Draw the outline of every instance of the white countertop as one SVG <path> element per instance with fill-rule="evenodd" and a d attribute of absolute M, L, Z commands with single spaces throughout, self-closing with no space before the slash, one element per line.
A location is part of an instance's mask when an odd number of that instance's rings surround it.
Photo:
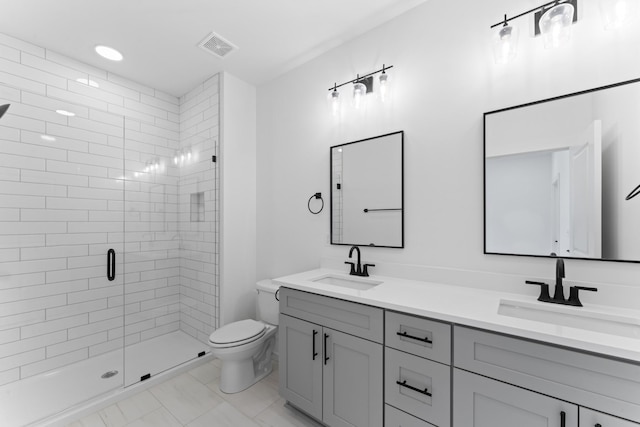
<path fill-rule="evenodd" d="M 632 310 L 606 306 L 589 305 L 584 307 L 573 307 L 539 302 L 532 298 L 518 294 L 512 294 L 481 289 L 402 279 L 373 275 L 362 279 L 383 282 L 369 290 L 358 290 L 336 285 L 315 282 L 311 280 L 328 275 L 358 280 L 358 277 L 350 276 L 344 272 L 326 269 L 318 269 L 274 279 L 278 285 L 383 308 L 431 318 L 462 325 L 470 326 L 601 354 L 640 363 L 640 334 L 634 337 L 624 336 L 538 321 L 523 319 L 497 313 L 502 299 L 516 303 L 521 302 L 527 306 L 569 314 L 593 313 L 604 316 L 622 316 L 633 319 L 633 327 L 640 331 L 640 312 Z M 566 296 L 569 289 L 565 289 Z"/>

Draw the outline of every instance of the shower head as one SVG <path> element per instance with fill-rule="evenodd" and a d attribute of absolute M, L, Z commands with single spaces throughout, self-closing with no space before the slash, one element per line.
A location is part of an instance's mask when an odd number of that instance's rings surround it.
<path fill-rule="evenodd" d="M 0 119 L 3 116 L 8 109 L 10 105 L 11 104 L 6 104 L 1 106 L 0 107 Z"/>

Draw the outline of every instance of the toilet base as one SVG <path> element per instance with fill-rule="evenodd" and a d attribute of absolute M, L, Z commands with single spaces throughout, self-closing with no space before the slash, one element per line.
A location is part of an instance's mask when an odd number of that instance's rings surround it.
<path fill-rule="evenodd" d="M 275 343 L 275 334 L 271 334 L 260 353 L 247 359 L 239 360 L 228 360 L 222 359 L 221 375 L 219 385 L 220 391 L 226 394 L 233 394 L 245 390 L 268 375 L 272 372 L 272 356 Z"/>

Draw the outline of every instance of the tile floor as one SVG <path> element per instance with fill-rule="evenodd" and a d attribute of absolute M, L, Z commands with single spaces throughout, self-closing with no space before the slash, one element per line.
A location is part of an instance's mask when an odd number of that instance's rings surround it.
<path fill-rule="evenodd" d="M 284 406 L 285 402 L 278 394 L 278 372 L 276 364 L 272 373 L 261 381 L 244 391 L 236 394 L 225 394 L 219 391 L 218 382 L 220 371 L 220 361 L 216 359 L 150 388 L 72 423 L 68 427 L 237 427 L 320 427 L 321 425 L 290 407 Z"/>

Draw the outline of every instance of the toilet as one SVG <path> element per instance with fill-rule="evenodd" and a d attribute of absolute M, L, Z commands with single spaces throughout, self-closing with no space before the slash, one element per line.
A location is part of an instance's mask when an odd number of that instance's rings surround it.
<path fill-rule="evenodd" d="M 256 285 L 257 289 L 256 311 L 258 320 L 247 319 L 234 322 L 226 325 L 213 332 L 209 338 L 209 344 L 213 355 L 221 360 L 222 364 L 219 388 L 224 393 L 236 393 L 246 389 L 272 372 L 272 354 L 275 348 L 275 344 L 279 312 L 279 307 L 276 295 L 279 286 L 267 279 L 259 281 Z"/>

